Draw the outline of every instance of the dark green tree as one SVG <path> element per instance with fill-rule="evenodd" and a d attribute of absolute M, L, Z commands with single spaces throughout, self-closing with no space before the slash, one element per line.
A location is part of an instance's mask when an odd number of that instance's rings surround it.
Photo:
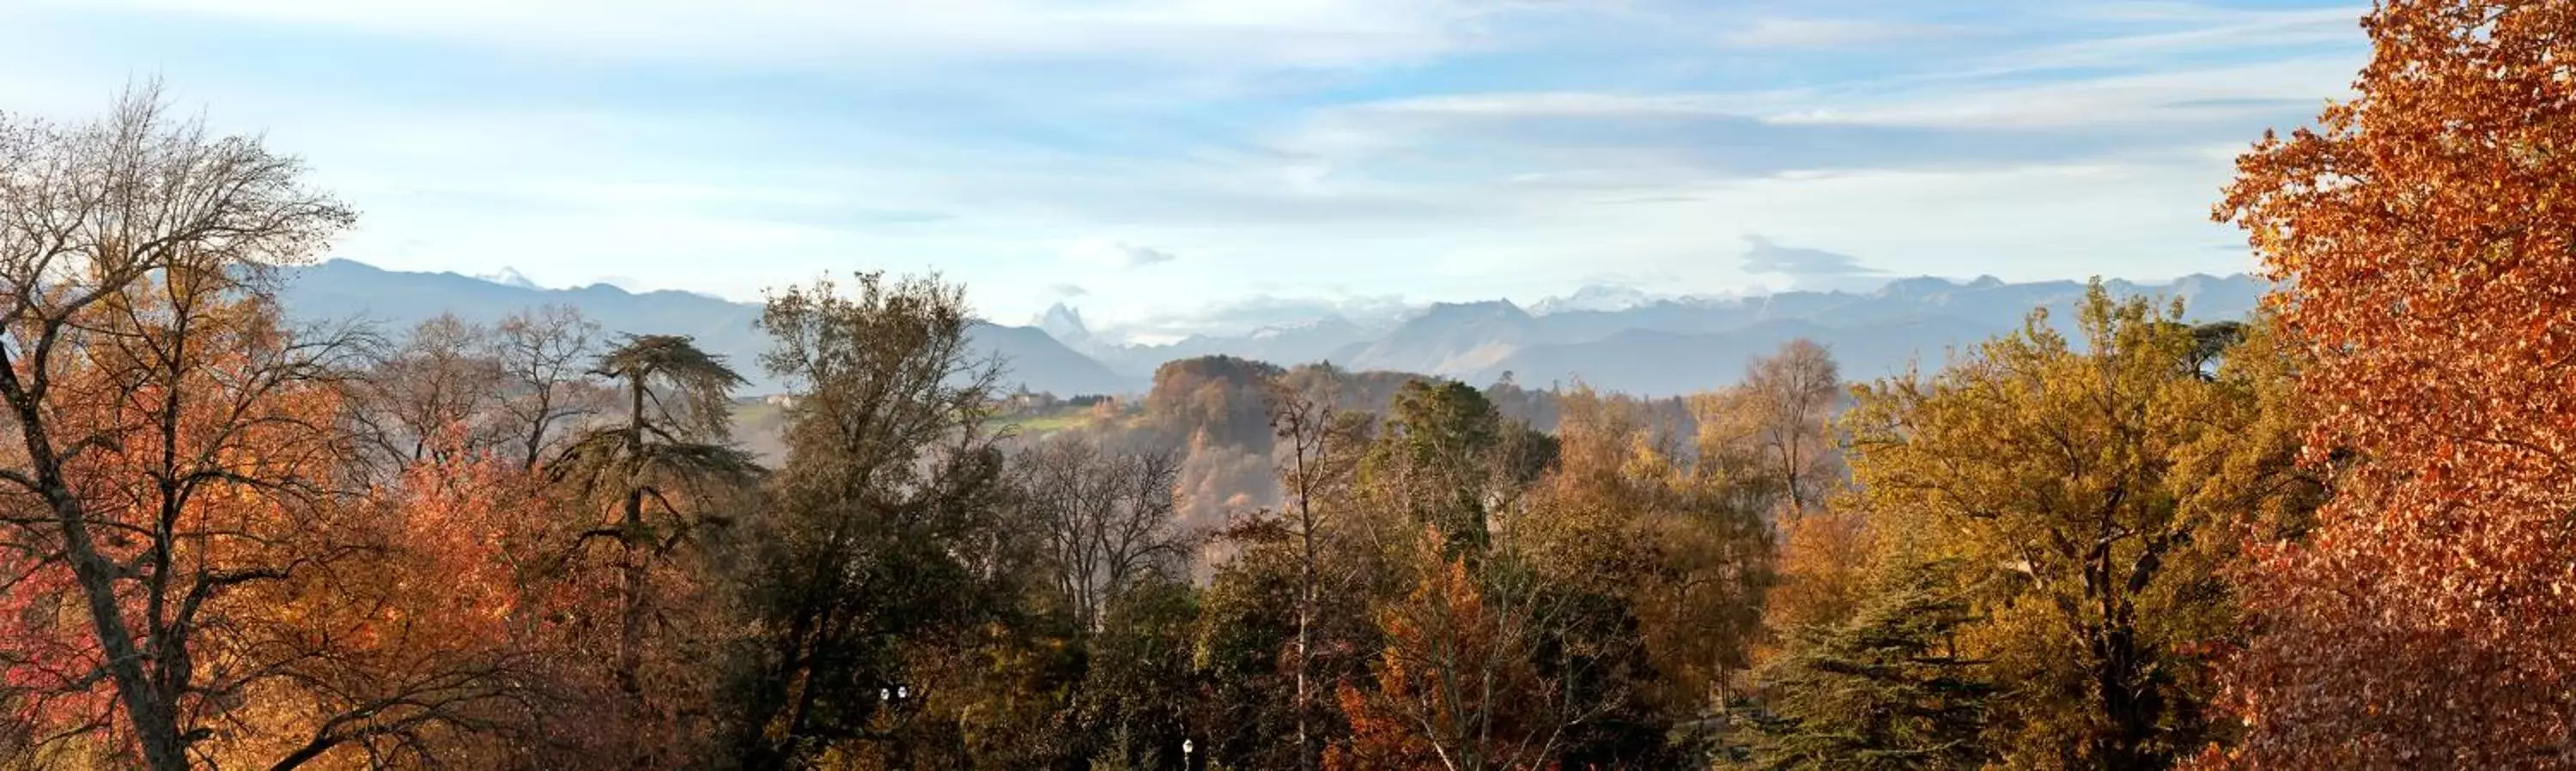
<path fill-rule="evenodd" d="M 615 382 L 628 403 L 624 421 L 589 429 L 565 449 L 563 458 L 548 468 L 558 484 L 571 486 L 580 500 L 614 502 L 614 523 L 584 532 L 579 540 L 607 539 L 616 543 L 621 599 L 620 627 L 612 671 L 620 689 L 633 698 L 644 692 L 638 674 L 654 607 L 650 573 L 657 563 L 688 542 L 703 528 L 731 520 L 712 511 L 721 497 L 746 486 L 760 471 L 747 453 L 730 443 L 730 391 L 745 381 L 718 356 L 707 354 L 685 336 L 631 335 L 600 359 L 594 373 Z"/>
<path fill-rule="evenodd" d="M 1300 761 L 1291 642 L 1298 636 L 1299 571 L 1292 550 L 1264 543 L 1244 550 L 1241 556 L 1220 566 L 1201 596 L 1192 654 L 1193 669 L 1203 686 L 1192 721 L 1200 729 L 1197 744 L 1209 759 L 1240 769 L 1295 769 Z M 1365 613 L 1351 612 L 1334 617 L 1364 624 Z"/>
<path fill-rule="evenodd" d="M 1199 608 L 1198 592 L 1188 583 L 1158 574 L 1152 574 L 1122 590 L 1109 608 L 1100 630 L 1086 639 L 1087 668 L 1078 705 L 1078 724 L 1089 739 L 1117 737 L 1125 740 L 1102 742 L 1092 753 L 1093 765 L 1117 768 L 1153 768 L 1153 758 L 1179 758 L 1183 740 L 1193 738 L 1189 723 L 1196 694 L 1193 655 Z M 1205 737 L 1196 737 L 1196 746 L 1206 746 Z"/>
<path fill-rule="evenodd" d="M 1490 541 L 1489 517 L 1540 476 L 1554 457 L 1554 441 L 1520 423 L 1506 421 L 1483 393 L 1460 382 L 1414 380 L 1405 383 L 1395 394 L 1387 417 L 1361 468 L 1366 487 L 1378 493 L 1378 504 L 1401 511 L 1408 521 L 1438 529 L 1448 541 L 1448 551 L 1456 555 L 1480 551 Z"/>
<path fill-rule="evenodd" d="M 1971 618 L 1971 608 L 1950 567 L 1942 563 L 1900 560 L 1880 575 L 1877 590 L 1847 622 L 1797 631 L 1786 654 L 1755 673 L 1765 697 L 1764 714 L 1752 718 L 1753 737 L 1720 767 L 1791 771 L 1902 771 L 1979 768 L 1989 757 L 1979 740 L 1987 719 L 1986 702 L 1996 689 L 1979 677 L 1975 662 L 1960 659 L 1951 643 L 1954 633 Z"/>
<path fill-rule="evenodd" d="M 995 411 L 999 365 L 972 354 L 967 333 L 972 321 L 959 289 L 931 277 L 892 281 L 864 272 L 847 292 L 828 280 L 771 294 L 761 324 L 776 342 L 764 363 L 799 392 L 783 431 L 788 458 L 767 487 L 767 504 L 727 556 L 744 636 L 725 691 L 736 766 L 765 769 L 802 766 L 826 757 L 873 756 L 899 768 L 933 749 L 925 736 L 955 743 L 958 681 L 934 681 L 922 662 L 963 658 L 1028 596 L 1029 528 L 1014 528 L 1004 458 L 988 425 Z"/>

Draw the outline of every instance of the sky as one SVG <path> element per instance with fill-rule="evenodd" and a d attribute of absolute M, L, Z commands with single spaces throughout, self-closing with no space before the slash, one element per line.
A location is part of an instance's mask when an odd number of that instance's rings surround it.
<path fill-rule="evenodd" d="M 2343 94 L 2367 52 L 2354 2 L 1970 0 L 0 0 L 0 111 L 70 122 L 99 114 L 127 82 L 159 77 L 176 105 L 306 160 L 313 180 L 362 212 L 329 253 L 393 269 L 488 274 L 511 268 L 548 287 L 607 283 L 756 300 L 764 289 L 854 270 L 939 271 L 987 317 L 1016 323 L 1062 301 L 1102 332 L 1144 340 L 1435 301 L 1538 300 L 1597 285 L 1672 296 L 1857 285 L 1894 275 L 2157 279 L 2251 269 L 2242 236 L 2208 216 L 2236 156 L 2269 127 L 2299 126 Z"/>

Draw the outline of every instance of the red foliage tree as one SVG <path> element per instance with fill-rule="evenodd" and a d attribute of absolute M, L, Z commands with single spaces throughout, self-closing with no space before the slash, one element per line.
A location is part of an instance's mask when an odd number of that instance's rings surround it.
<path fill-rule="evenodd" d="M 1565 671 L 1546 673 L 1539 664 L 1573 617 L 1561 600 L 1543 586 L 1546 579 L 1524 570 L 1487 564 L 1475 569 L 1464 560 L 1441 557 L 1446 537 L 1436 528 L 1424 530 L 1414 556 L 1421 573 L 1409 597 L 1387 604 L 1377 615 L 1386 643 L 1373 665 L 1374 687 L 1341 686 L 1336 697 L 1351 728 L 1351 739 L 1328 750 L 1324 766 L 1335 771 L 1390 768 L 1447 769 L 1451 771 L 1536 771 L 1556 768 L 1571 728 L 1599 715 L 1604 705 L 1577 697 Z"/>
<path fill-rule="evenodd" d="M 2234 664 L 2232 700 L 2247 725 L 2242 745 L 2207 760 L 2246 767 L 2576 767 L 2576 540 L 2576 303 L 2576 145 L 2576 3 L 2490 0 L 2383 0 L 2364 23 L 2375 47 L 2353 100 L 2328 107 L 2317 129 L 2267 137 L 2246 156 L 2218 216 L 2246 227 L 2271 276 L 2284 282 L 2272 300 L 2315 357 L 2302 378 L 2321 415 L 2307 452 L 2315 464 L 2357 459 L 2310 540 L 2259 547 L 2243 593 L 2256 633 Z"/>

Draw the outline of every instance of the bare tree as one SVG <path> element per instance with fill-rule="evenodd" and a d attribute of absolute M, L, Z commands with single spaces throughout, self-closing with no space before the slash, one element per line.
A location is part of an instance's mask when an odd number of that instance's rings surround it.
<path fill-rule="evenodd" d="M 500 407 L 520 449 L 523 468 L 532 469 L 567 439 L 566 426 L 603 411 L 611 393 L 591 375 L 588 365 L 595 359 L 599 325 L 571 307 L 552 305 L 507 316 L 495 326 L 494 352 L 510 392 Z"/>
<path fill-rule="evenodd" d="M 1137 581 L 1151 574 L 1179 577 L 1192 540 L 1175 528 L 1175 492 L 1181 465 L 1176 454 L 1166 451 L 1110 453 L 1083 439 L 1061 436 L 1043 442 L 1016 457 L 1017 476 L 1032 514 L 1046 533 L 1057 591 L 1066 599 L 1082 629 L 1097 631 L 1105 609 Z"/>
<path fill-rule="evenodd" d="M 362 396 L 353 416 L 386 462 L 395 467 L 427 461 L 445 461 L 490 448 L 503 440 L 494 424 L 495 411 L 502 402 L 504 379 L 502 361 L 492 354 L 493 340 L 491 329 L 446 313 L 418 323 L 374 364 L 358 390 Z"/>
<path fill-rule="evenodd" d="M 1347 502 L 1356 476 L 1359 448 L 1365 444 L 1365 415 L 1347 415 L 1333 408 L 1330 393 L 1317 397 L 1283 385 L 1274 387 L 1269 408 L 1272 424 L 1279 440 L 1280 472 L 1286 499 L 1278 511 L 1249 523 L 1257 532 L 1253 537 L 1286 542 L 1297 566 L 1296 633 L 1292 645 L 1294 688 L 1292 710 L 1296 716 L 1299 768 L 1310 771 L 1319 763 L 1320 739 L 1316 726 L 1315 703 L 1319 689 L 1314 677 L 1320 609 L 1328 581 L 1327 549 L 1340 535 L 1334 512 Z"/>

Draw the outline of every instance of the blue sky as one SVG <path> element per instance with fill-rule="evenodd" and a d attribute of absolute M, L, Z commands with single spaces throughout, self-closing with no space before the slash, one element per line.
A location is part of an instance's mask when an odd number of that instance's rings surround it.
<path fill-rule="evenodd" d="M 1334 309 L 1362 313 L 1404 302 L 1509 298 L 1527 302 L 1601 283 L 1670 295 L 1849 284 L 1879 275 L 2162 278 L 2251 267 L 2240 237 L 2207 217 L 2235 155 L 2267 127 L 2300 125 L 2345 88 L 2367 52 L 2352 2 L 1402 0 L 0 0 L 0 109 L 73 120 L 95 112 L 131 77 L 160 75 L 180 104 L 309 160 L 317 178 L 363 212 L 333 254 L 394 268 L 485 273 L 511 266 L 545 285 L 611 282 L 756 299 L 761 288 L 852 269 L 937 270 L 964 283 L 987 316 L 1016 322 L 1061 299 L 1099 326 L 1145 337 L 1220 330 Z"/>

